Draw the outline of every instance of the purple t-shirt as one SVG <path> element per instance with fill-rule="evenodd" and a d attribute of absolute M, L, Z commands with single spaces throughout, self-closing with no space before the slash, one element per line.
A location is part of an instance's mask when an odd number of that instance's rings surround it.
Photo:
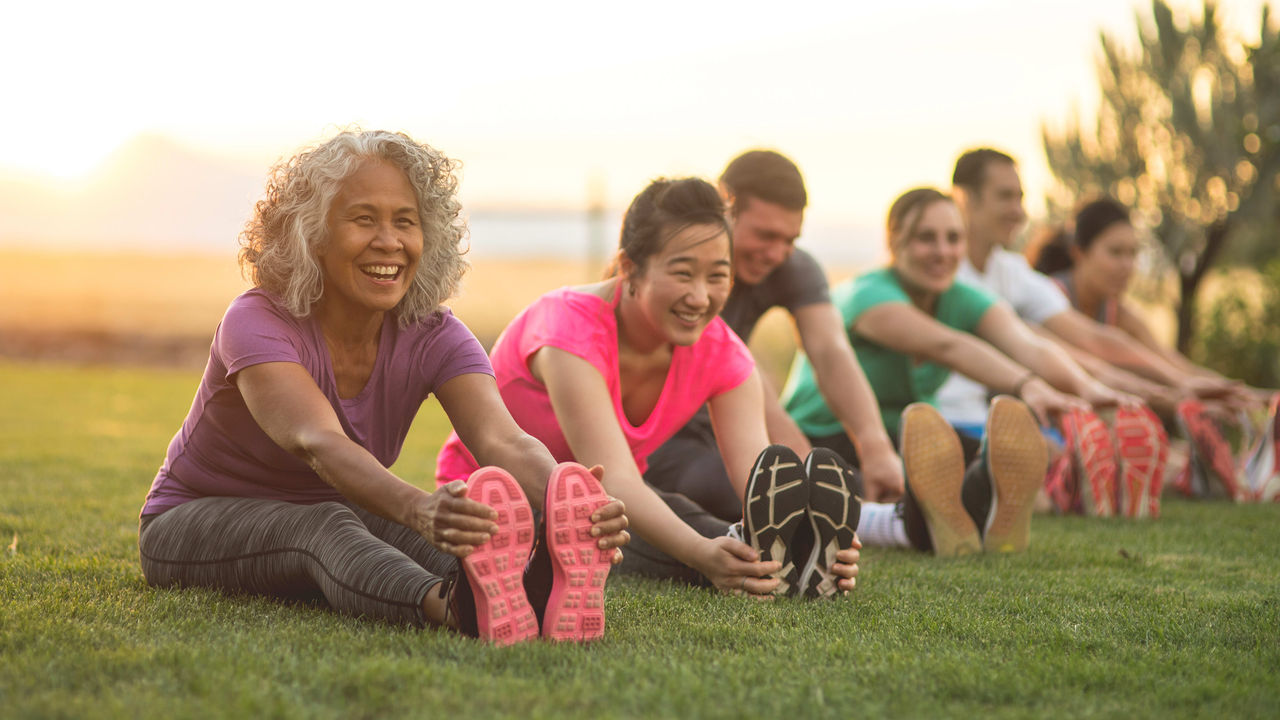
<path fill-rule="evenodd" d="M 364 389 L 354 398 L 340 399 L 325 341 L 313 317 L 296 318 L 266 291 L 254 288 L 233 300 L 215 333 L 206 369 L 187 417 L 171 443 L 142 510 L 142 514 L 159 513 L 191 500 L 209 496 L 248 497 L 310 503 L 341 499 L 342 495 L 300 460 L 277 445 L 253 419 L 234 381 L 234 374 L 247 367 L 266 362 L 293 362 L 304 366 L 333 407 L 346 434 L 389 468 L 397 458 L 414 416 L 427 396 L 448 380 L 466 373 L 494 374 L 484 350 L 468 329 L 445 308 L 408 328 L 400 328 L 390 312 L 384 319 L 374 369 Z"/>

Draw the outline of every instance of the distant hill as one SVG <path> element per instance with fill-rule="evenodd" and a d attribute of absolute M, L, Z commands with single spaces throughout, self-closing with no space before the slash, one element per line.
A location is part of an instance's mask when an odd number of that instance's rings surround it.
<path fill-rule="evenodd" d="M 62 186 L 28 176 L 12 175 L 0 176 L 0 245 L 50 248 L 92 247 L 98 249 L 113 247 L 164 250 L 214 250 L 235 248 L 235 239 L 262 190 L 266 168 L 236 165 L 192 150 L 160 136 L 144 134 L 120 147 L 84 182 Z"/>

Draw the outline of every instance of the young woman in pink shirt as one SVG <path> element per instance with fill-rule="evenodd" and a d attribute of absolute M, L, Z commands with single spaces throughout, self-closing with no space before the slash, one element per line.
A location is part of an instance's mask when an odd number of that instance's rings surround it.
<path fill-rule="evenodd" d="M 547 446 L 557 460 L 602 466 L 604 489 L 624 502 L 635 536 L 620 570 L 686 580 L 741 594 L 830 595 L 853 588 L 858 562 L 856 476 L 843 462 L 819 453 L 804 464 L 786 447 L 769 446 L 764 421 L 762 386 L 749 351 L 718 316 L 732 286 L 731 238 L 717 189 L 700 179 L 657 180 L 635 198 L 624 220 L 615 274 L 602 282 L 552 291 L 524 310 L 501 335 L 490 353 L 501 394 L 520 426 Z M 735 490 L 748 499 L 743 536 L 681 495 L 660 494 L 642 480 L 647 456 L 682 427 L 704 403 L 709 405 L 718 443 Z M 478 465 L 463 440 L 454 434 L 441 451 L 436 474 L 443 482 L 466 476 Z"/>

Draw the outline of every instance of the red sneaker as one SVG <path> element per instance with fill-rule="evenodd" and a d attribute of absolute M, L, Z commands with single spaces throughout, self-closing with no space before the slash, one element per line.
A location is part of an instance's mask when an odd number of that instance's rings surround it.
<path fill-rule="evenodd" d="M 490 466 L 477 469 L 467 481 L 469 498 L 493 508 L 497 513 L 498 532 L 461 561 L 473 594 L 478 637 L 500 645 L 509 645 L 538 636 L 538 622 L 524 590 L 523 575 L 533 547 L 534 531 L 533 515 L 526 497 L 518 484 L 510 474 L 499 468 Z"/>
<path fill-rule="evenodd" d="M 1117 511 L 1117 472 L 1114 448 L 1106 425 L 1092 411 L 1072 410 L 1063 419 L 1064 436 L 1068 439 L 1068 450 L 1071 455 L 1085 515 L 1104 517 L 1114 516 Z"/>
<path fill-rule="evenodd" d="M 591 514 L 609 501 L 598 480 L 582 465 L 567 461 L 556 466 L 548 482 L 544 509 L 547 526 L 546 534 L 552 565 L 552 586 L 543 619 L 542 635 L 550 640 L 586 642 L 603 638 L 605 624 L 604 589 L 615 550 L 601 550 L 591 532 Z"/>
<path fill-rule="evenodd" d="M 1159 421 L 1146 406 L 1118 408 L 1114 428 L 1119 460 L 1120 511 L 1126 518 L 1159 517 L 1163 473 L 1168 453 L 1167 437 Z"/>
<path fill-rule="evenodd" d="M 1244 500 L 1249 497 L 1238 481 L 1236 464 L 1231 448 L 1223 437 L 1215 421 L 1205 413 L 1203 405 L 1198 400 L 1188 399 L 1178 403 L 1176 412 L 1179 423 L 1189 439 L 1191 450 L 1189 464 L 1196 463 L 1205 476 L 1217 482 L 1230 498 Z M 1194 468 L 1191 473 L 1191 487 L 1194 493 L 1207 495 L 1213 492 L 1209 487 L 1196 487 Z"/>
<path fill-rule="evenodd" d="M 1050 465 L 1045 477 L 1045 490 L 1053 506 L 1055 513 L 1062 515 L 1078 512 L 1078 505 L 1077 485 L 1070 452 L 1064 450 Z"/>

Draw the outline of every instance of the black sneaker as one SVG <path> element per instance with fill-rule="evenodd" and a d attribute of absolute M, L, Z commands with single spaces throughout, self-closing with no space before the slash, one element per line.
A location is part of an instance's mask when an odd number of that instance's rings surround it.
<path fill-rule="evenodd" d="M 760 454 L 748 479 L 744 507 L 744 529 L 747 543 L 759 552 L 761 561 L 779 561 L 783 566 L 774 576 L 781 581 L 774 591 L 775 595 L 793 596 L 802 591 L 799 584 L 801 567 L 796 564 L 794 555 L 798 529 L 811 526 L 806 514 L 809 497 L 808 479 L 800 459 L 790 448 L 780 445 L 771 445 Z"/>
<path fill-rule="evenodd" d="M 813 598 L 834 596 L 838 591 L 837 583 L 840 578 L 832 572 L 831 565 L 836 563 L 836 552 L 852 545 L 860 516 L 862 484 L 859 474 L 839 455 L 827 448 L 814 448 L 806 459 L 804 468 L 809 481 L 808 507 L 815 541 L 813 550 L 800 576 L 800 587 L 804 596 Z"/>

